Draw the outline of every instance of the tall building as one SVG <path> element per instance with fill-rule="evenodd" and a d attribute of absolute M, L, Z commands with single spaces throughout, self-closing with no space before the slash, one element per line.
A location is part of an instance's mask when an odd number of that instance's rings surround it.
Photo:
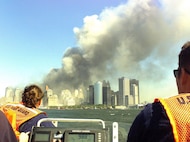
<path fill-rule="evenodd" d="M 127 102 L 131 101 L 129 100 L 130 90 L 130 80 L 128 78 L 122 77 L 123 78 L 119 78 L 119 86 L 118 101 L 118 105 L 126 105 L 126 101 Z"/>
<path fill-rule="evenodd" d="M 21 102 L 22 98 L 22 90 L 18 88 L 15 89 L 14 98 L 14 102 L 18 102 L 16 103 Z"/>
<path fill-rule="evenodd" d="M 72 104 L 76 104 L 74 103 L 76 102 L 72 103 L 74 100 L 74 99 L 70 90 L 66 89 L 67 90 L 62 90 L 61 92 L 61 96 L 59 100 L 60 103 L 64 106 L 65 106 Z M 73 101 L 70 101 L 71 100 Z"/>
<path fill-rule="evenodd" d="M 6 102 L 13 102 L 13 99 L 14 95 L 13 88 L 9 87 L 7 87 L 5 91 L 5 94 Z"/>
<path fill-rule="evenodd" d="M 133 104 L 136 104 L 134 105 L 139 104 L 140 104 L 139 88 L 139 81 L 135 79 L 131 79 L 130 82 L 130 89 L 131 87 L 130 91 L 131 89 L 130 93 L 133 97 Z"/>
<path fill-rule="evenodd" d="M 139 104 L 140 101 L 139 96 L 139 81 L 135 79 L 130 79 L 123 77 L 121 78 L 119 78 L 119 88 L 118 101 L 118 105 L 123 105 L 127 106 Z"/>
<path fill-rule="evenodd" d="M 48 100 L 49 102 L 49 97 L 53 95 L 53 90 L 51 89 L 46 85 L 46 89 L 45 90 L 47 91 L 44 92 L 44 96 L 42 100 L 42 105 L 43 107 L 47 107 L 49 103 Z"/>
<path fill-rule="evenodd" d="M 103 91 L 103 104 L 107 105 L 111 105 L 111 92 L 110 83 L 105 81 L 103 81 L 103 89 L 102 87 Z"/>
<path fill-rule="evenodd" d="M 55 93 L 54 95 L 50 95 L 48 98 L 48 107 L 54 106 L 58 106 L 58 97 Z"/>
<path fill-rule="evenodd" d="M 102 82 L 99 81 L 95 83 L 94 88 L 94 103 L 95 105 L 99 104 L 103 104 L 102 90 Z"/>
<path fill-rule="evenodd" d="M 94 104 L 94 86 L 92 85 L 89 86 L 88 95 L 89 100 L 88 103 L 90 104 Z"/>
<path fill-rule="evenodd" d="M 114 92 L 113 90 L 112 95 L 112 106 L 118 106 L 119 104 L 118 105 L 119 95 L 119 91 Z"/>
<path fill-rule="evenodd" d="M 74 94 L 74 98 L 76 106 L 77 105 L 83 104 L 84 102 L 84 94 L 82 89 L 75 89 Z"/>

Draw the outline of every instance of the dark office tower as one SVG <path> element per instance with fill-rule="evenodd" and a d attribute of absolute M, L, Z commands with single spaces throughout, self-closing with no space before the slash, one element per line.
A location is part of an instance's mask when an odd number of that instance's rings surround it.
<path fill-rule="evenodd" d="M 89 104 L 94 104 L 94 87 L 95 86 L 91 85 L 89 87 Z"/>
<path fill-rule="evenodd" d="M 103 81 L 103 104 L 107 105 L 111 105 L 111 92 L 110 83 L 105 81 Z"/>
<path fill-rule="evenodd" d="M 111 93 L 110 87 L 103 87 L 103 104 L 107 105 L 111 105 L 111 94 L 110 91 Z"/>

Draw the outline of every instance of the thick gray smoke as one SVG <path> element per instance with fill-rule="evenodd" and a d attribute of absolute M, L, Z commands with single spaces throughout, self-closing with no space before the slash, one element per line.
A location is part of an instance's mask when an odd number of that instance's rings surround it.
<path fill-rule="evenodd" d="M 187 41 L 187 37 L 190 33 L 190 16 L 186 11 L 189 7 L 185 7 L 188 3 L 188 1 L 180 1 L 176 0 L 172 1 L 168 0 L 159 1 L 153 0 L 129 0 L 128 2 L 117 7 L 112 7 L 104 9 L 99 15 L 86 16 L 84 19 L 84 25 L 80 28 L 75 27 L 74 31 L 78 45 L 78 47 L 68 48 L 63 56 L 62 63 L 62 68 L 52 70 L 44 79 L 44 84 L 46 84 L 59 93 L 63 89 L 68 89 L 87 88 L 89 84 L 92 84 L 99 80 L 110 80 L 111 86 L 118 83 L 118 78 L 123 76 L 140 80 L 140 87 L 144 88 L 148 90 L 150 84 L 154 82 L 155 84 L 163 80 L 167 79 L 167 74 L 174 67 L 177 67 L 177 54 L 183 42 Z M 157 88 L 149 89 L 150 92 Z"/>

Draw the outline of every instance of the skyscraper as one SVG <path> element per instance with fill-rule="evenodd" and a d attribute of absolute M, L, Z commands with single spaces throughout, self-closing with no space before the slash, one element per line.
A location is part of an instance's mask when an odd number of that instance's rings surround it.
<path fill-rule="evenodd" d="M 129 104 L 125 104 L 129 102 L 130 92 L 130 80 L 128 78 L 122 77 L 123 78 L 119 78 L 119 92 L 118 96 L 119 94 L 118 99 L 118 105 L 127 105 Z"/>
<path fill-rule="evenodd" d="M 139 104 L 140 104 L 139 88 L 139 81 L 135 79 L 131 79 L 130 82 L 130 86 L 131 90 L 130 88 L 130 93 L 133 97 L 133 103 L 134 105 Z"/>
<path fill-rule="evenodd" d="M 91 85 L 89 87 L 88 93 L 89 99 L 88 103 L 90 104 L 94 104 L 94 87 L 95 86 Z"/>
<path fill-rule="evenodd" d="M 139 81 L 135 79 L 131 79 L 123 77 L 121 78 L 119 78 L 119 88 L 118 101 L 118 105 L 123 105 L 127 106 L 139 104 L 140 101 L 139 96 Z"/>
<path fill-rule="evenodd" d="M 13 88 L 9 87 L 7 87 L 5 93 L 6 102 L 13 102 L 14 92 L 13 93 Z"/>
<path fill-rule="evenodd" d="M 14 96 L 14 100 L 13 98 L 14 102 L 18 102 L 16 103 L 21 102 L 22 96 L 22 90 L 18 88 L 16 88 L 15 91 Z"/>
<path fill-rule="evenodd" d="M 103 84 L 103 89 L 102 87 L 103 91 L 103 104 L 107 105 L 111 105 L 111 92 L 110 83 L 105 81 L 104 79 Z"/>
<path fill-rule="evenodd" d="M 103 95 L 102 88 L 102 82 L 99 81 L 95 83 L 94 88 L 94 103 L 95 105 L 99 104 L 103 104 L 103 100 L 102 93 Z"/>

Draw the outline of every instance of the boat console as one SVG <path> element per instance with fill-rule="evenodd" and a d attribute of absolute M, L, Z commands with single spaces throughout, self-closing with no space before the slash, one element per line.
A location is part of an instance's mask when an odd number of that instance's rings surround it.
<path fill-rule="evenodd" d="M 38 122 L 37 126 L 32 129 L 29 139 L 29 142 L 118 142 L 118 124 L 117 122 L 113 122 L 111 130 L 109 129 L 111 128 L 106 128 L 105 123 L 103 120 L 99 119 L 82 119 L 64 118 L 43 118 Z M 82 123 L 94 123 L 101 124 L 101 127 L 99 128 L 93 128 L 93 126 L 94 125 L 83 128 L 78 127 L 74 128 L 70 128 L 60 127 L 58 125 L 59 122 Z M 40 124 L 45 121 L 50 121 L 54 123 L 56 127 L 40 127 Z"/>

